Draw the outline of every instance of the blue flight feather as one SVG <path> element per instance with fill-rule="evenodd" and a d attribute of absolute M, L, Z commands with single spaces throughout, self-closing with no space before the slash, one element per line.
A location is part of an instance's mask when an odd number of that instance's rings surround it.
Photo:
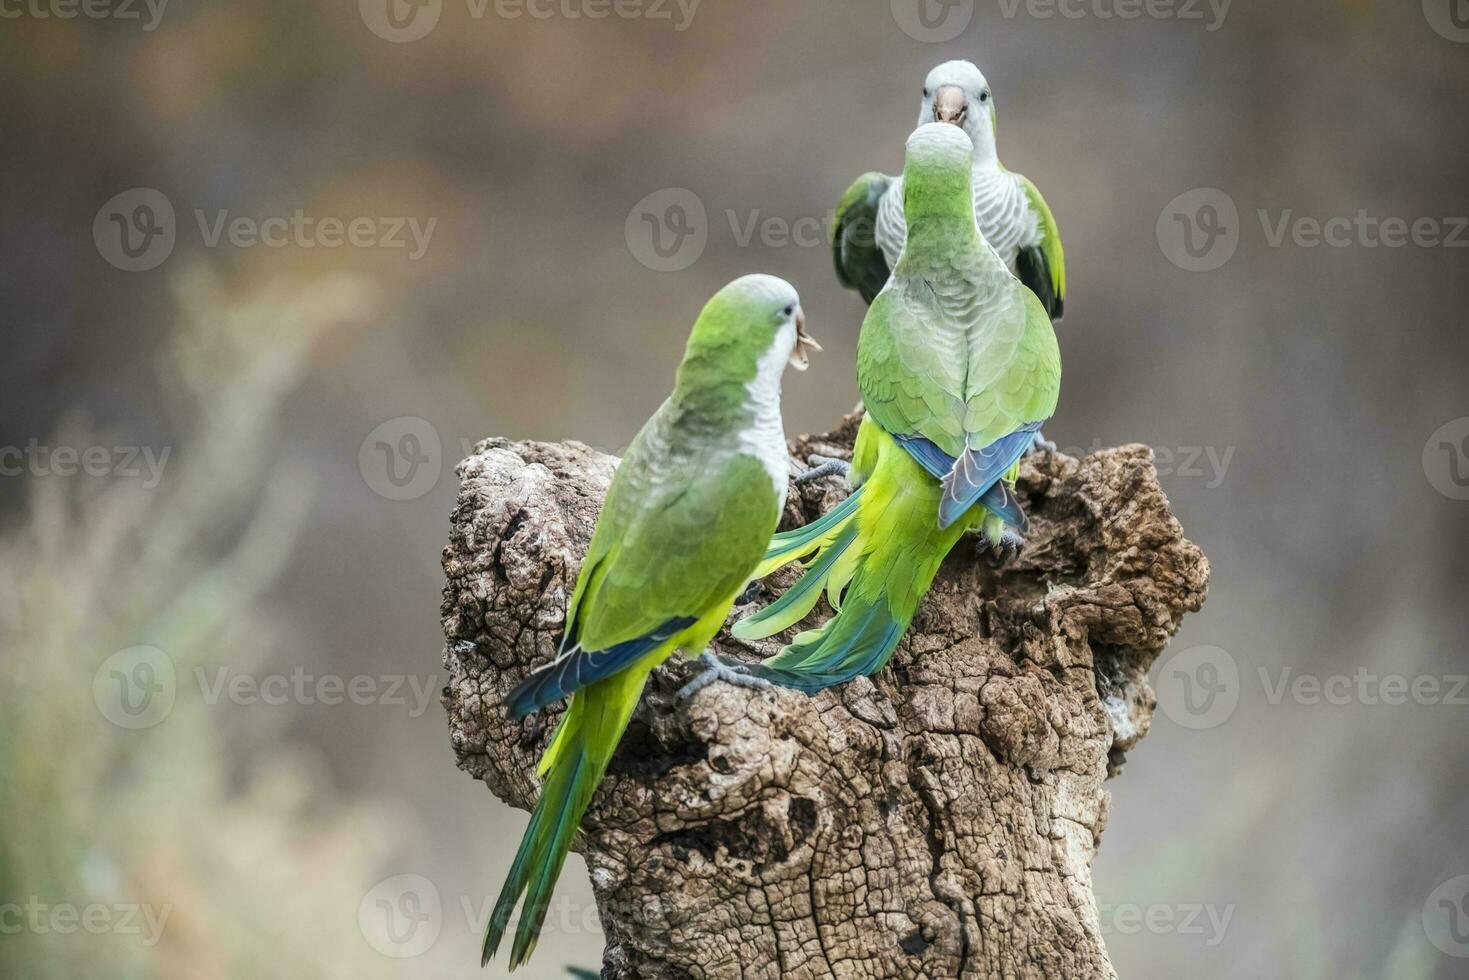
<path fill-rule="evenodd" d="M 600 651 L 589 651 L 573 648 L 532 673 L 506 699 L 505 703 L 513 718 L 521 718 L 569 695 L 580 689 L 620 671 L 661 644 L 697 622 L 697 617 L 675 617 L 649 633 Z"/>
<path fill-rule="evenodd" d="M 1004 475 L 1029 449 L 1042 422 L 1030 423 L 978 450 L 968 446 L 943 479 L 944 494 L 939 506 L 939 528 L 949 527 L 1000 480 Z"/>

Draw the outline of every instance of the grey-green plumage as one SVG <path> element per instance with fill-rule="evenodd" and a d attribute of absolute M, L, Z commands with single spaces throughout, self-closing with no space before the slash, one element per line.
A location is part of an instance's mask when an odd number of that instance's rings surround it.
<path fill-rule="evenodd" d="M 975 219 L 985 240 L 1017 278 L 1035 293 L 1052 322 L 1064 314 L 1066 286 L 1065 261 L 1058 225 L 1039 189 L 1025 176 L 1008 170 L 999 162 L 996 144 L 996 115 L 993 95 L 982 73 L 968 61 L 952 61 L 939 66 L 927 76 L 918 123 L 945 122 L 960 127 L 976 146 L 971 178 Z M 858 179 L 844 194 L 837 208 L 834 252 L 840 282 L 857 290 L 869 305 L 887 282 L 906 243 L 903 180 L 869 172 Z M 872 247 L 861 236 L 847 230 L 873 228 Z"/>

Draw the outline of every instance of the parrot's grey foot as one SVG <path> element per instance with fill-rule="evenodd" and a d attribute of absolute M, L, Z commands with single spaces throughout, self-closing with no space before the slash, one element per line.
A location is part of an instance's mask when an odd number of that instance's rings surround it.
<path fill-rule="evenodd" d="M 477 650 L 477 646 L 473 641 L 467 640 L 458 640 L 453 643 L 451 648 L 453 652 L 462 657 L 475 653 Z"/>
<path fill-rule="evenodd" d="M 1006 526 L 998 543 L 992 543 L 986 538 L 982 538 L 980 547 L 981 555 L 987 560 L 991 567 L 999 568 L 1018 558 L 1026 543 L 1024 537 L 1011 528 Z"/>
<path fill-rule="evenodd" d="M 762 585 L 760 581 L 756 580 L 751 582 L 744 591 L 737 597 L 735 605 L 746 605 L 757 601 L 762 596 Z"/>
<path fill-rule="evenodd" d="M 731 664 L 723 662 L 711 652 L 706 650 L 700 657 L 700 662 L 705 664 L 705 670 L 679 690 L 678 699 L 686 699 L 716 681 L 724 681 L 734 686 L 752 689 L 767 689 L 773 686 L 770 682 L 749 673 L 749 668 L 741 664 Z"/>
<path fill-rule="evenodd" d="M 808 458 L 808 462 L 812 468 L 794 478 L 797 485 L 802 485 L 829 475 L 841 475 L 844 479 L 850 471 L 850 464 L 845 461 L 816 454 L 811 454 Z"/>
<path fill-rule="evenodd" d="M 1042 432 L 1037 431 L 1033 440 L 1030 451 L 1033 453 L 1038 452 L 1057 453 L 1057 448 L 1056 443 L 1045 438 Z"/>

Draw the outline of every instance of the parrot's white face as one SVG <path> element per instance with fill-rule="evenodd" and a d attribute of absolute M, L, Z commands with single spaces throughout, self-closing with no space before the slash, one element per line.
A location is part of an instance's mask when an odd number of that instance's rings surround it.
<path fill-rule="evenodd" d="M 821 351 L 821 347 L 806 331 L 806 318 L 796 289 L 789 283 L 777 277 L 765 275 L 750 275 L 734 284 L 746 293 L 751 304 L 775 320 L 776 328 L 770 347 L 760 361 L 760 374 L 773 374 L 777 380 L 784 367 L 789 366 L 799 371 L 805 371 L 809 365 L 808 352 Z"/>
<path fill-rule="evenodd" d="M 996 160 L 994 101 L 988 82 L 978 68 L 971 62 L 958 60 L 940 65 L 932 70 L 925 81 L 918 123 L 919 127 L 933 122 L 947 123 L 960 127 L 969 137 L 975 148 L 976 164 Z"/>

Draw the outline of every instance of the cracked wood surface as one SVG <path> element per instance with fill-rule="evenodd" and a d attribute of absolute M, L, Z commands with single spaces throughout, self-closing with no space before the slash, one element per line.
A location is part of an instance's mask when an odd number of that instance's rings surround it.
<path fill-rule="evenodd" d="M 655 672 L 609 773 L 582 824 L 577 849 L 586 856 L 607 939 L 603 976 L 619 978 L 1112 978 L 1089 872 L 1107 816 L 1105 781 L 1148 727 L 1155 701 L 1145 675 L 1186 612 L 1200 608 L 1210 567 L 1171 514 L 1146 446 L 1124 446 L 1077 458 L 1043 453 L 1024 462 L 1018 487 L 1033 526 L 1021 557 L 997 572 L 965 540 L 950 555 L 887 670 L 811 698 L 792 691 L 753 691 L 716 683 L 681 703 L 672 694 L 695 670 L 678 658 Z M 508 803 L 529 810 L 539 792 L 534 770 L 562 709 L 511 722 L 499 702 L 532 668 L 552 658 L 570 593 L 616 460 L 578 443 L 546 444 L 489 439 L 460 465 L 461 488 L 443 563 L 447 578 L 442 608 L 449 682 L 443 695 L 458 765 Z M 841 480 L 828 478 L 791 492 L 782 528 L 812 520 L 846 493 Z M 837 431 L 792 443 L 797 460 L 812 452 L 849 458 L 857 418 L 852 416 Z M 714 647 L 721 655 L 748 660 L 774 652 L 780 638 L 746 645 L 721 634 Z M 764 603 L 796 576 L 786 569 L 767 588 Z"/>

